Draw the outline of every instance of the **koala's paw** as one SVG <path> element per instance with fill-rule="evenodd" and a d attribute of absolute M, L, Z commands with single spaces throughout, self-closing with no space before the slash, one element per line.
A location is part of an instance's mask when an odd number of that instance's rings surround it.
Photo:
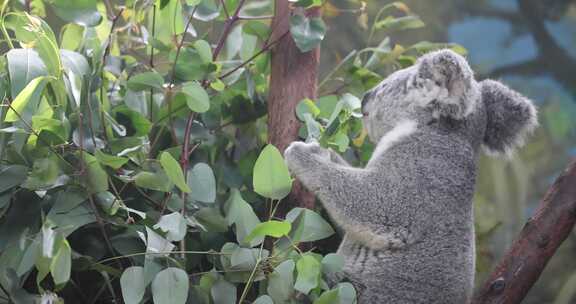
<path fill-rule="evenodd" d="M 301 169 L 310 168 L 314 163 L 318 161 L 330 159 L 330 153 L 328 150 L 324 149 L 316 142 L 307 143 L 298 141 L 296 142 L 292 142 L 284 152 L 284 157 L 289 168 L 292 172 L 297 173 Z"/>

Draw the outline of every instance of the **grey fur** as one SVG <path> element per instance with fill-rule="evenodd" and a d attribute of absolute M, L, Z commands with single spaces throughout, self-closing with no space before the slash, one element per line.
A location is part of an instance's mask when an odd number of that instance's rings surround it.
<path fill-rule="evenodd" d="M 468 301 L 473 288 L 475 255 L 472 199 L 477 169 L 477 160 L 482 146 L 493 152 L 508 152 L 521 143 L 521 139 L 536 126 L 536 110 L 530 101 L 497 82 L 489 80 L 478 83 L 464 58 L 449 50 L 442 50 L 423 55 L 413 67 L 395 72 L 366 94 L 363 103 L 366 128 L 371 139 L 379 144 L 366 168 L 353 168 L 332 151 L 321 148 L 317 143 L 293 142 L 285 152 L 285 158 L 290 170 L 306 187 L 317 195 L 333 219 L 346 233 L 338 252 L 345 257 L 345 275 L 359 290 L 359 303 L 423 303 L 462 304 Z"/>

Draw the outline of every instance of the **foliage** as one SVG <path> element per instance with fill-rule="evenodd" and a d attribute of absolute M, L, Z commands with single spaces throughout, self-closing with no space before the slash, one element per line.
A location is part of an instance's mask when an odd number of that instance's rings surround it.
<path fill-rule="evenodd" d="M 300 251 L 298 244 L 327 238 L 335 232 L 328 222 L 313 210 L 294 208 L 283 219 L 275 217 L 275 210 L 290 191 L 292 182 L 279 151 L 266 143 L 265 115 L 270 49 L 277 41 L 269 41 L 271 1 L 215 0 L 186 0 L 128 1 L 112 8 L 107 1 L 32 1 L 24 8 L 19 1 L 4 2 L 0 16 L 5 51 L 0 60 L 0 214 L 0 298 L 19 303 L 68 301 L 72 303 L 123 299 L 125 303 L 185 303 L 187 298 L 197 303 L 294 303 L 300 301 L 319 303 L 355 303 L 355 291 L 348 282 L 329 287 L 326 276 L 342 270 L 341 256 Z M 371 147 L 364 138 L 359 118 L 359 96 L 382 78 L 372 70 L 386 64 L 411 65 L 418 50 L 441 45 L 417 44 L 407 49 L 389 48 L 389 41 L 347 55 L 320 84 L 326 87 L 339 86 L 315 101 L 303 100 L 296 113 L 304 123 L 302 138 L 314 139 L 341 152 L 357 150 L 357 162 L 365 161 Z M 297 14 L 291 20 L 291 36 L 303 52 L 317 47 L 327 31 L 322 20 Z M 376 18 L 372 31 L 414 28 L 424 24 L 413 14 L 402 17 Z M 326 4 L 326 1 L 294 1 L 295 10 Z"/>

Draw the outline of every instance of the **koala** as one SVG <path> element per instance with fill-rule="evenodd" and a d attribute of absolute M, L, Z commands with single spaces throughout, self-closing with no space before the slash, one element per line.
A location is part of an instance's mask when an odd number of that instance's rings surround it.
<path fill-rule="evenodd" d="M 470 67 L 463 57 L 449 50 L 440 50 L 422 55 L 413 66 L 395 72 L 365 94 L 362 103 L 364 124 L 370 139 L 377 145 L 365 168 L 352 167 L 335 152 L 322 148 L 316 143 L 293 142 L 284 152 L 286 162 L 292 174 L 317 196 L 335 223 L 343 229 L 344 237 L 337 252 L 345 257 L 344 276 L 358 289 L 358 303 L 373 303 L 410 304 L 419 303 L 460 304 L 469 302 L 474 284 L 475 248 L 473 207 L 472 203 L 479 155 L 483 150 L 493 154 L 510 154 L 537 125 L 537 110 L 529 99 L 494 80 L 476 81 Z"/>

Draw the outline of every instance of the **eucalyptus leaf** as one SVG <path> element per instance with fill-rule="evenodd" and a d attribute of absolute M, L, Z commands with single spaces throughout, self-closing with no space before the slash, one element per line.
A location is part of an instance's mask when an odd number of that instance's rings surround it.
<path fill-rule="evenodd" d="M 166 174 L 171 181 L 182 191 L 186 193 L 192 192 L 191 191 L 187 184 L 183 173 L 179 163 L 172 157 L 170 153 L 166 152 L 161 153 L 160 161 L 162 166 Z"/>
<path fill-rule="evenodd" d="M 143 267 L 139 266 L 132 266 L 124 270 L 120 279 L 120 283 L 122 291 L 122 295 L 123 299 L 126 304 L 138 304 L 142 300 L 145 293 L 146 285 L 144 279 L 144 271 Z"/>
<path fill-rule="evenodd" d="M 151 287 L 153 298 L 155 304 L 185 304 L 188 295 L 189 285 L 189 279 L 187 273 L 183 270 L 178 268 L 170 267 L 159 272 L 155 277 L 152 283 Z"/>
<path fill-rule="evenodd" d="M 186 225 L 186 221 L 182 215 L 178 212 L 174 212 L 169 214 L 161 216 L 158 222 L 154 227 L 155 229 L 159 229 L 166 232 L 166 238 L 170 241 L 178 241 L 182 240 L 185 236 L 187 227 Z"/>
<path fill-rule="evenodd" d="M 51 79 L 47 76 L 43 76 L 34 79 L 26 85 L 26 86 L 16 97 L 12 102 L 9 110 L 8 110 L 4 120 L 6 122 L 11 122 L 18 121 L 21 117 L 29 123 L 32 117 L 36 112 L 44 89 L 47 83 Z"/>
<path fill-rule="evenodd" d="M 152 71 L 150 72 L 146 72 L 135 75 L 129 78 L 127 84 L 128 88 L 134 91 L 139 91 L 148 89 L 153 88 L 151 89 L 161 90 L 163 89 L 164 81 L 163 77 L 157 72 Z"/>
<path fill-rule="evenodd" d="M 66 0 L 52 0 L 51 3 L 55 13 L 64 20 L 70 22 L 74 22 L 80 25 L 87 26 L 96 26 L 101 22 L 102 18 L 101 14 L 97 10 L 97 0 L 76 0 L 72 1 Z"/>
<path fill-rule="evenodd" d="M 260 223 L 254 228 L 246 238 L 245 241 L 249 242 L 257 237 L 262 237 L 269 236 L 277 238 L 287 235 L 290 232 L 291 226 L 290 222 L 282 221 L 271 220 L 269 221 Z"/>
<path fill-rule="evenodd" d="M 188 171 L 187 176 L 187 182 L 190 189 L 191 189 L 190 198 L 194 199 L 194 200 L 206 203 L 214 203 L 216 196 L 216 182 L 214 174 L 210 166 L 204 163 L 197 163 L 192 169 Z"/>
<path fill-rule="evenodd" d="M 320 282 L 321 270 L 321 265 L 319 261 L 314 257 L 312 255 L 306 254 L 297 261 L 296 266 L 298 274 L 294 287 L 297 290 L 307 295 L 310 291 L 318 286 Z"/>
<path fill-rule="evenodd" d="M 65 284 L 70 279 L 71 269 L 71 248 L 67 240 L 64 239 L 60 244 L 56 254 L 52 260 L 52 263 L 50 267 L 50 271 L 55 284 L 60 285 Z"/>
<path fill-rule="evenodd" d="M 210 107 L 210 99 L 208 95 L 205 90 L 198 82 L 193 81 L 189 82 L 183 84 L 182 89 L 182 93 L 184 93 L 186 97 L 186 103 L 191 110 L 198 113 L 202 113 L 208 111 Z"/>
<path fill-rule="evenodd" d="M 296 14 L 290 17 L 290 32 L 294 41 L 301 52 L 308 52 L 317 47 L 324 38 L 326 31 L 326 26 L 320 17 L 308 17 L 300 14 Z"/>
<path fill-rule="evenodd" d="M 8 69 L 10 78 L 11 92 L 11 96 L 14 98 L 34 79 L 39 77 L 48 75 L 46 67 L 43 61 L 35 50 L 27 48 L 28 49 L 12 49 L 6 53 L 6 57 L 8 65 Z"/>
<path fill-rule="evenodd" d="M 276 147 L 270 144 L 269 144 L 261 152 L 254 166 L 253 177 L 253 181 L 254 191 L 263 196 L 269 198 L 279 200 L 285 197 L 290 193 L 292 186 L 292 181 L 290 174 L 282 156 Z"/>

